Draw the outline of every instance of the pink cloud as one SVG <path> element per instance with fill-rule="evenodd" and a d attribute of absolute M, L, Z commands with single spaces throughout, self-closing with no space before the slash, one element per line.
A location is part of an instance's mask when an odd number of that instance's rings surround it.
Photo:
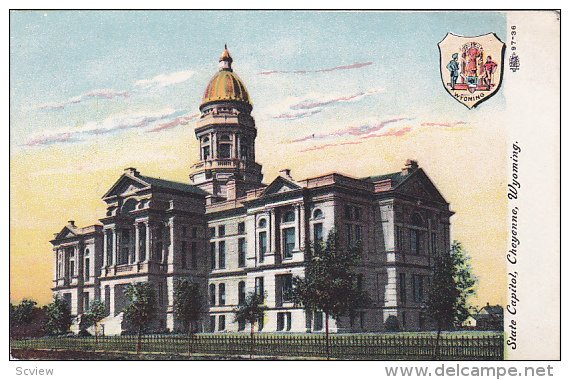
<path fill-rule="evenodd" d="M 277 70 L 263 71 L 258 73 L 258 75 L 262 75 L 285 74 L 300 74 L 317 73 L 337 71 L 342 70 L 346 70 L 357 69 L 368 66 L 373 64 L 373 62 L 357 62 L 352 64 L 347 65 L 343 65 L 329 68 L 325 68 L 313 70 L 305 70 L 283 71 Z"/>
<path fill-rule="evenodd" d="M 372 125 L 364 125 L 342 129 L 329 133 L 308 135 L 291 141 L 294 142 L 301 142 L 309 140 L 330 138 L 331 137 L 354 136 L 358 136 L 367 135 L 371 133 L 376 132 L 384 128 L 388 125 L 402 121 L 412 120 L 409 118 L 396 118 L 392 119 L 388 119 Z"/>
<path fill-rule="evenodd" d="M 40 104 L 33 108 L 41 110 L 51 110 L 62 109 L 70 105 L 82 103 L 91 99 L 107 99 L 107 100 L 120 97 L 127 98 L 131 95 L 125 91 L 118 91 L 111 89 L 97 89 L 68 99 L 64 101 L 60 102 L 52 102 Z"/>
<path fill-rule="evenodd" d="M 191 121 L 197 118 L 198 118 L 199 114 L 193 114 L 191 115 L 186 115 L 178 117 L 168 122 L 160 124 L 153 128 L 147 131 L 148 132 L 157 132 L 174 128 L 181 125 L 185 125 L 189 123 Z"/>
<path fill-rule="evenodd" d="M 421 123 L 421 126 L 426 126 L 445 127 L 449 127 L 447 128 L 453 127 L 459 125 L 461 125 L 468 124 L 464 121 L 458 121 L 456 122 L 427 122 Z"/>

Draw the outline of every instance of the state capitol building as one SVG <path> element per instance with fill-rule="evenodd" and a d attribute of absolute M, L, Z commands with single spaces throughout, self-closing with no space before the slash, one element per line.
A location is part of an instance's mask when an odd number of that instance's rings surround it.
<path fill-rule="evenodd" d="M 231 332 L 247 330 L 246 324 L 234 322 L 234 309 L 252 291 L 265 294 L 266 316 L 255 327 L 262 332 L 318 332 L 324 329 L 324 313 L 307 313 L 291 301 L 292 277 L 303 276 L 306 250 L 312 242 L 324 240 L 333 228 L 338 232 L 342 243 L 349 245 L 361 240 L 363 248 L 362 257 L 356 269 L 358 286 L 367 292 L 371 300 L 368 308 L 359 310 L 353 316 L 330 321 L 331 331 L 344 332 L 385 331 L 388 318 L 403 330 L 420 330 L 428 327 L 421 307 L 427 294 L 434 255 L 450 250 L 450 206 L 415 160 L 408 160 L 400 171 L 363 178 L 355 178 L 336 173 L 325 174 L 314 178 L 295 179 L 289 170 L 284 170 L 268 184 L 263 182 L 262 165 L 256 161 L 255 145 L 257 133 L 250 97 L 243 82 L 233 70 L 231 56 L 226 48 L 219 60 L 219 69 L 206 86 L 195 131 L 199 143 L 198 160 L 190 169 L 189 182 L 183 183 L 150 177 L 134 168 L 128 168 L 102 197 L 108 208 L 97 224 L 81 228 L 71 221 L 52 239 L 54 264 L 53 293 L 67 302 L 75 319 L 71 330 L 78 331 L 80 318 L 93 300 L 102 300 L 108 314 L 101 323 L 105 334 L 119 334 L 126 329 L 122 311 L 126 305 L 124 289 L 128 283 L 150 282 L 156 289 L 157 311 L 153 325 L 155 331 L 179 331 L 183 328 L 173 312 L 173 289 L 176 279 L 185 278 L 201 285 L 209 307 L 201 322 L 200 331 Z"/>

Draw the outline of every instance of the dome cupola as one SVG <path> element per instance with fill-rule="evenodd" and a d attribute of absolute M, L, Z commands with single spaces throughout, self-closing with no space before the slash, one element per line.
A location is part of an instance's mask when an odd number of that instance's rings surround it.
<path fill-rule="evenodd" d="M 233 59 L 226 45 L 219 59 L 219 70 L 212 78 L 207 85 L 200 107 L 201 109 L 206 106 L 214 102 L 237 102 L 244 103 L 251 108 L 252 104 L 251 104 L 248 92 L 243 82 L 233 70 L 232 65 Z"/>

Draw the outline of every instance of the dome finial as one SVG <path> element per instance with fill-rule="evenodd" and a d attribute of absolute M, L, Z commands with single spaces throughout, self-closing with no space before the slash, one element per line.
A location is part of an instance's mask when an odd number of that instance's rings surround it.
<path fill-rule="evenodd" d="M 227 44 L 224 44 L 224 50 L 219 60 L 220 64 L 220 70 L 227 70 L 232 71 L 231 64 L 233 60 L 228 49 L 227 48 Z"/>

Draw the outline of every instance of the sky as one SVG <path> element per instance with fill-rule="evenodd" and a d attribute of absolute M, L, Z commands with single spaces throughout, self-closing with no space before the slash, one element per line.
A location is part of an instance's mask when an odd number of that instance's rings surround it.
<path fill-rule="evenodd" d="M 217 69 L 218 59 L 226 43 L 234 59 L 233 68 L 245 83 L 252 100 L 258 135 L 256 142 L 257 161 L 263 165 L 264 181 L 269 184 L 282 168 L 290 168 L 295 179 L 302 179 L 334 171 L 358 178 L 401 170 L 407 158 L 416 159 L 457 213 L 452 217 L 452 239 L 461 241 L 470 254 L 475 275 L 480 279 L 475 305 L 506 303 L 506 271 L 503 259 L 507 240 L 506 219 L 507 140 L 505 102 L 501 91 L 471 111 L 451 97 L 441 85 L 438 44 L 448 33 L 474 36 L 492 32 L 506 40 L 506 16 L 499 12 L 411 12 L 129 11 L 12 11 L 10 21 L 10 247 L 11 301 L 29 297 L 46 304 L 50 299 L 53 267 L 50 239 L 72 218 L 80 227 L 97 223 L 106 210 L 101 198 L 127 167 L 135 167 L 144 175 L 187 182 L 190 166 L 198 160 L 198 145 L 193 132 L 203 91 Z"/>

